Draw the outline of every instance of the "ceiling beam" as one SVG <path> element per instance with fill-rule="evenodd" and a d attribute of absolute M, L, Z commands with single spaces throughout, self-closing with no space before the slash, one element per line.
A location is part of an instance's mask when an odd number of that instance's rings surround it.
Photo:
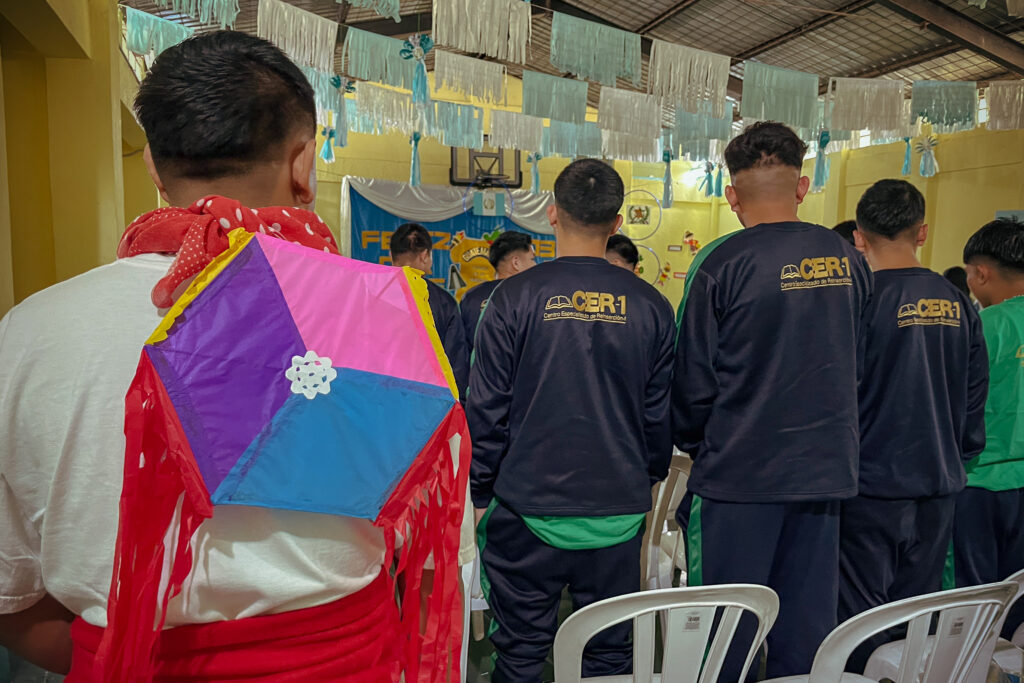
<path fill-rule="evenodd" d="M 636 33 L 645 34 L 663 24 L 670 19 L 698 2 L 700 0 L 682 0 L 653 19 L 644 24 Z"/>
<path fill-rule="evenodd" d="M 1002 34 L 934 0 L 881 0 L 882 4 L 892 10 L 906 17 L 927 23 L 927 28 L 1019 74 L 1024 75 L 1024 46 Z"/>

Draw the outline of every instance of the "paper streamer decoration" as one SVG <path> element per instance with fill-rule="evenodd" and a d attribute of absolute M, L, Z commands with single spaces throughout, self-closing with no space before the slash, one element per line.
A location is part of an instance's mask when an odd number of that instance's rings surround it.
<path fill-rule="evenodd" d="M 339 77 L 329 73 L 325 73 L 309 67 L 300 67 L 314 91 L 317 114 L 317 121 L 319 125 L 328 126 L 332 124 L 329 113 L 334 112 L 334 124 L 337 125 L 344 97 L 339 89 L 335 84 Z"/>
<path fill-rule="evenodd" d="M 527 160 L 531 167 L 531 194 L 536 195 L 540 194 L 540 183 L 539 162 L 542 157 L 540 153 L 536 152 L 528 155 Z"/>
<path fill-rule="evenodd" d="M 649 82 L 649 92 L 675 104 L 688 112 L 698 113 L 703 102 L 710 102 L 712 116 L 722 117 L 724 113 L 731 60 L 728 56 L 720 55 L 660 40 L 654 39 L 652 45 L 648 78 Z"/>
<path fill-rule="evenodd" d="M 395 131 L 408 135 L 418 132 L 428 135 L 436 134 L 435 106 L 419 107 L 412 102 L 411 95 L 368 83 L 360 83 L 358 97 L 358 109 L 348 118 L 353 122 L 351 130 L 358 132 L 378 134 Z"/>
<path fill-rule="evenodd" d="M 741 105 L 743 117 L 752 119 L 779 121 L 793 127 L 815 128 L 819 125 L 818 90 L 818 75 L 768 65 L 748 60 L 744 62 L 744 73 Z"/>
<path fill-rule="evenodd" d="M 931 123 L 937 133 L 949 133 L 974 128 L 977 120 L 978 94 L 976 82 L 917 81 L 912 84 L 911 97 L 911 120 L 919 119 Z"/>
<path fill-rule="evenodd" d="M 589 157 L 594 158 L 602 156 L 602 150 L 603 138 L 601 129 L 594 123 L 588 122 L 581 124 L 576 124 L 552 120 L 549 127 L 544 130 L 541 153 L 545 157 L 557 156 L 571 158 L 578 157 Z"/>
<path fill-rule="evenodd" d="M 324 142 L 321 148 L 320 154 L 320 158 L 327 163 L 334 163 L 336 159 L 334 152 L 336 133 L 334 127 L 327 127 L 322 130 L 322 134 L 324 138 Z"/>
<path fill-rule="evenodd" d="M 938 139 L 934 136 L 931 135 L 924 137 L 915 144 L 916 151 L 921 154 L 921 160 L 919 170 L 922 177 L 932 177 L 938 173 L 940 169 L 937 161 L 935 157 L 934 151 L 938 144 Z"/>
<path fill-rule="evenodd" d="M 400 54 L 404 60 L 415 62 L 412 86 L 412 98 L 414 103 L 422 105 L 430 100 L 427 73 L 425 61 L 426 56 L 433 47 L 433 40 L 427 34 L 414 34 L 404 41 Z"/>
<path fill-rule="evenodd" d="M 723 118 L 715 118 L 710 115 L 711 105 L 706 103 L 700 107 L 704 113 L 693 114 L 677 108 L 675 112 L 675 123 L 672 135 L 673 145 L 681 156 L 685 156 L 694 161 L 706 161 L 711 159 L 713 143 L 717 141 L 726 141 L 732 138 L 733 104 L 728 101 Z"/>
<path fill-rule="evenodd" d="M 350 27 L 348 27 L 342 52 L 342 69 L 356 79 L 383 83 L 408 90 L 413 90 L 416 65 L 415 60 L 407 60 L 402 57 L 402 50 L 406 48 L 404 41 Z"/>
<path fill-rule="evenodd" d="M 186 15 L 204 24 L 212 24 L 217 25 L 221 28 L 233 28 L 239 9 L 238 0 L 156 0 L 158 7 L 172 9 L 174 13 Z"/>
<path fill-rule="evenodd" d="M 1006 0 L 1007 12 L 1009 16 L 1018 17 L 1024 16 L 1024 0 Z"/>
<path fill-rule="evenodd" d="M 477 150 L 483 148 L 483 109 L 474 106 L 438 101 L 436 105 L 436 119 L 438 131 L 443 144 L 451 147 L 466 148 Z"/>
<path fill-rule="evenodd" d="M 145 55 L 151 52 L 155 55 L 159 55 L 164 50 L 183 41 L 193 35 L 193 30 L 178 23 L 141 11 L 122 5 L 125 13 L 126 27 L 126 41 L 128 50 L 139 55 Z"/>
<path fill-rule="evenodd" d="M 698 187 L 698 191 L 703 191 L 706 197 L 711 197 L 714 193 L 714 177 L 713 175 L 715 167 L 714 163 L 707 161 L 704 168 L 705 172 L 704 177 Z"/>
<path fill-rule="evenodd" d="M 270 41 L 279 47 L 301 66 L 309 66 L 323 72 L 334 72 L 334 55 L 338 29 L 338 23 L 279 0 L 259 0 L 257 19 L 257 35 Z"/>
<path fill-rule="evenodd" d="M 903 138 L 905 145 L 905 152 L 903 164 L 901 170 L 901 175 L 905 177 L 911 175 L 911 171 L 912 157 L 911 152 L 912 146 L 910 137 L 905 137 Z"/>
<path fill-rule="evenodd" d="M 505 61 L 523 64 L 527 57 L 527 46 L 531 38 L 530 4 L 521 0 L 434 0 L 432 36 L 438 44 L 450 46 L 468 53 L 479 53 Z"/>
<path fill-rule="evenodd" d="M 523 114 L 576 124 L 583 124 L 586 120 L 588 85 L 586 81 L 574 80 L 531 71 L 523 70 Z"/>
<path fill-rule="evenodd" d="M 492 110 L 490 114 L 491 123 L 488 144 L 494 148 L 536 151 L 540 150 L 544 131 L 543 119 L 515 112 L 510 112 L 499 110 Z"/>
<path fill-rule="evenodd" d="M 434 72 L 435 78 L 435 91 L 445 87 L 458 93 L 490 103 L 505 102 L 506 67 L 498 62 L 490 62 L 445 51 L 437 50 L 435 54 Z"/>
<path fill-rule="evenodd" d="M 653 139 L 659 137 L 661 131 L 662 111 L 661 98 L 651 95 L 604 86 L 601 89 L 597 121 L 599 127 L 605 130 L 617 132 L 640 138 Z M 660 159 L 660 152 L 656 157 Z"/>
<path fill-rule="evenodd" d="M 663 154 L 662 159 L 665 166 L 663 182 L 663 187 L 662 208 L 671 208 L 674 202 L 674 196 L 672 168 L 673 153 L 670 134 L 663 134 Z"/>
<path fill-rule="evenodd" d="M 647 163 L 656 163 L 662 159 L 662 145 L 659 137 L 636 136 L 617 131 L 602 130 L 602 145 L 601 150 L 602 156 L 619 160 Z"/>
<path fill-rule="evenodd" d="M 867 129 L 874 131 L 889 131 L 896 130 L 903 124 L 905 93 L 903 79 L 831 78 L 829 85 L 829 92 L 830 128 L 835 130 L 856 131 Z"/>
<path fill-rule="evenodd" d="M 641 78 L 641 40 L 640 35 L 555 11 L 552 18 L 550 52 L 550 62 L 563 71 L 610 86 L 614 86 L 618 77 L 630 80 L 634 86 L 639 86 Z"/>
<path fill-rule="evenodd" d="M 421 183 L 420 159 L 419 152 L 419 143 L 422 137 L 419 132 L 414 132 L 410 138 L 410 143 L 412 148 L 410 172 L 410 178 L 409 183 L 411 187 L 418 187 Z"/>
<path fill-rule="evenodd" d="M 396 23 L 400 21 L 400 0 L 344 0 L 354 7 L 371 9 L 379 15 L 385 17 L 393 19 Z M 340 2 L 343 0 L 336 0 Z"/>
<path fill-rule="evenodd" d="M 723 183 L 723 163 L 717 163 L 717 170 L 715 180 L 715 184 L 714 195 L 720 198 L 724 196 Z"/>
<path fill-rule="evenodd" d="M 988 119 L 987 126 L 988 130 L 1011 130 L 1024 128 L 1024 81 L 1015 80 L 1013 81 L 991 81 L 986 91 L 985 97 L 988 105 Z"/>
<path fill-rule="evenodd" d="M 827 156 L 827 148 L 831 140 L 831 136 L 829 130 L 823 130 L 820 134 L 818 139 L 814 173 L 811 189 L 811 193 L 819 193 L 823 191 L 828 180 L 830 167 L 830 161 Z"/>

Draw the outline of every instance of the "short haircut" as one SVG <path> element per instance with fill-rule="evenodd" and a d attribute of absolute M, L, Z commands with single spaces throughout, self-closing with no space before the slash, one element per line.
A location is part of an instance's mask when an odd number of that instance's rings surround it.
<path fill-rule="evenodd" d="M 1000 268 L 1011 273 L 1016 277 L 1024 275 L 1024 224 L 1012 218 L 1000 218 L 986 224 L 970 237 L 965 246 L 963 256 L 964 263 L 969 264 L 979 258 L 990 259 Z"/>
<path fill-rule="evenodd" d="M 491 245 L 489 252 L 489 261 L 493 267 L 497 268 L 501 261 L 510 255 L 520 251 L 528 251 L 532 244 L 532 237 L 525 233 L 513 230 L 509 230 L 500 234 Z"/>
<path fill-rule="evenodd" d="M 416 254 L 426 251 L 432 251 L 432 239 L 425 227 L 417 223 L 405 223 L 397 228 L 390 239 L 390 250 L 393 260 L 397 257 L 408 253 Z"/>
<path fill-rule="evenodd" d="M 263 39 L 238 31 L 218 31 L 195 36 L 167 49 L 158 56 L 140 86 L 134 105 L 136 115 L 147 137 L 154 163 L 162 173 L 189 179 L 211 179 L 248 173 L 256 163 L 273 159 L 290 136 L 301 130 L 316 136 L 316 114 L 313 90 L 303 73 L 278 47 Z"/>
<path fill-rule="evenodd" d="M 807 150 L 807 146 L 794 131 L 780 123 L 767 121 L 753 124 L 745 129 L 743 133 L 731 141 L 725 149 L 724 156 L 731 176 L 750 169 L 763 168 L 782 165 L 801 170 Z"/>
<path fill-rule="evenodd" d="M 582 159 L 570 163 L 559 175 L 554 186 L 555 201 L 558 208 L 565 212 L 573 221 L 581 226 L 607 226 L 613 223 L 621 208 L 624 198 L 624 187 L 622 179 L 612 166 L 602 161 L 594 159 Z"/>
<path fill-rule="evenodd" d="M 857 205 L 856 214 L 858 228 L 863 232 L 879 235 L 891 240 L 910 230 L 920 227 L 925 217 L 925 200 L 920 191 L 907 181 L 896 179 L 884 179 L 877 182 L 865 191 Z"/>
<path fill-rule="evenodd" d="M 630 265 L 634 267 L 639 263 L 639 251 L 631 239 L 624 235 L 620 234 L 614 234 L 608 240 L 606 251 L 614 252 Z"/>
<path fill-rule="evenodd" d="M 851 244 L 855 244 L 855 240 L 853 234 L 857 227 L 856 221 L 852 220 L 845 220 L 833 227 L 833 231 Z"/>
<path fill-rule="evenodd" d="M 960 266 L 955 266 L 949 268 L 942 273 L 947 280 L 968 297 L 970 296 L 970 290 L 967 281 L 967 275 L 965 269 Z"/>

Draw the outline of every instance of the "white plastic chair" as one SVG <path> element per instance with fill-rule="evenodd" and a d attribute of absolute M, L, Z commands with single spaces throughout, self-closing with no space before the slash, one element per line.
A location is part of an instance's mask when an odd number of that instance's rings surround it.
<path fill-rule="evenodd" d="M 1005 581 L 1013 583 L 1017 586 L 1017 592 L 1001 616 L 994 625 L 969 675 L 965 678 L 966 683 L 985 683 L 988 677 L 990 665 L 993 661 L 1004 672 L 1019 675 L 1024 665 L 1024 651 L 1012 642 L 999 637 L 1010 607 L 1024 595 L 1024 569 L 1008 577 Z M 899 667 L 906 640 L 898 640 L 879 646 L 870 657 L 865 669 L 865 676 L 874 680 L 885 678 L 893 679 Z M 927 648 L 933 647 L 934 636 L 928 636 Z"/>
<path fill-rule="evenodd" d="M 879 680 L 868 675 L 862 676 L 843 672 L 847 661 L 855 648 L 869 638 L 890 628 L 909 622 L 907 643 L 897 671 L 890 678 L 896 683 L 964 683 L 991 630 L 1017 592 L 1017 584 L 1004 582 L 924 595 L 884 605 L 855 616 L 837 627 L 823 642 L 817 652 L 809 675 L 772 679 L 772 683 L 831 683 Z M 937 613 L 939 617 L 937 629 L 939 647 L 928 647 L 928 637 L 932 616 Z"/>
<path fill-rule="evenodd" d="M 579 683 L 582 679 L 582 657 L 585 647 L 592 637 L 607 628 L 629 620 L 633 620 L 633 675 L 586 678 L 590 682 L 615 683 L 716 683 L 741 616 L 748 611 L 758 619 L 758 626 L 744 664 L 744 675 L 778 615 L 779 597 L 768 587 L 742 584 L 728 584 L 711 587 L 666 589 L 629 594 L 595 603 L 573 613 L 558 630 L 554 643 L 554 670 L 557 683 Z M 662 674 L 654 675 L 655 613 L 668 611 L 668 628 L 664 630 Z M 713 622 L 719 609 L 721 616 L 717 630 L 711 640 Z"/>
<path fill-rule="evenodd" d="M 685 585 L 685 563 L 679 561 L 679 546 L 682 535 L 674 519 L 674 515 L 686 491 L 686 485 L 692 465 L 689 457 L 677 451 L 673 456 L 668 475 L 665 481 L 660 483 L 653 491 L 653 508 L 649 516 L 642 549 L 641 566 L 643 570 L 643 586 L 648 589 L 664 589 L 673 587 L 673 577 L 675 569 L 680 569 L 682 574 L 681 585 Z"/>

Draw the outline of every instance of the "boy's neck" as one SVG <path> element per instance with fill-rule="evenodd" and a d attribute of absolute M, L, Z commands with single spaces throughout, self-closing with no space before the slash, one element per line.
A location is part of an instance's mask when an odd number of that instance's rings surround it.
<path fill-rule="evenodd" d="M 558 236 L 557 245 L 557 254 L 559 258 L 566 257 L 592 257 L 604 259 L 607 245 L 607 238 L 601 237 L 596 239 L 588 235 L 581 235 L 568 231 L 564 231 Z"/>
<path fill-rule="evenodd" d="M 872 270 L 876 271 L 923 267 L 916 255 L 916 245 L 902 240 L 891 241 L 880 238 L 879 242 L 871 245 L 866 251 L 865 256 Z"/>
<path fill-rule="evenodd" d="M 1024 279 L 1009 281 L 1002 283 L 996 292 L 992 305 L 997 305 L 1015 297 L 1024 296 Z"/>

